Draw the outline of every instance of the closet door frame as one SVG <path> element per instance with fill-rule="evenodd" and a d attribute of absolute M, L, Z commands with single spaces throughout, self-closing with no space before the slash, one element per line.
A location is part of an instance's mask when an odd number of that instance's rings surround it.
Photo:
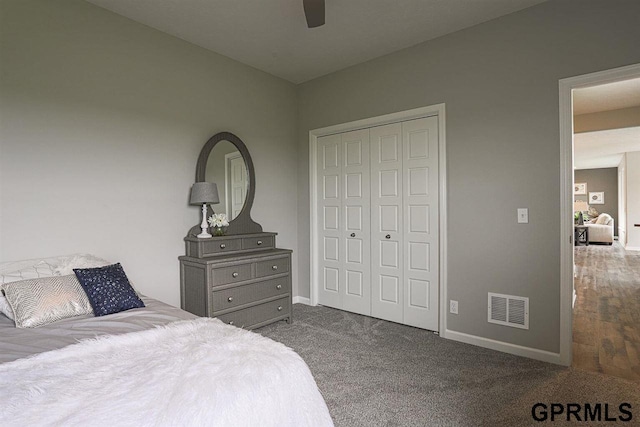
<path fill-rule="evenodd" d="M 314 306 L 318 304 L 318 274 L 319 238 L 317 230 L 317 188 L 317 138 L 324 136 L 421 118 L 434 116 L 438 116 L 438 160 L 439 168 L 438 172 L 439 226 L 439 320 L 438 331 L 442 337 L 446 338 L 447 301 L 447 202 L 446 163 L 446 137 L 445 104 L 438 104 L 375 117 L 345 123 L 312 130 L 309 133 L 309 166 L 310 214 L 310 298 L 309 303 Z"/>

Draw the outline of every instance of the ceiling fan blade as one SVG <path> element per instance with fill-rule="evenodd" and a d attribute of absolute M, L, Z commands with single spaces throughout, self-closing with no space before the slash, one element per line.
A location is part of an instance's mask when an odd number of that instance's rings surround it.
<path fill-rule="evenodd" d="M 303 0 L 303 5 L 305 13 L 307 24 L 309 28 L 313 28 L 321 26 L 325 24 L 325 0 Z"/>

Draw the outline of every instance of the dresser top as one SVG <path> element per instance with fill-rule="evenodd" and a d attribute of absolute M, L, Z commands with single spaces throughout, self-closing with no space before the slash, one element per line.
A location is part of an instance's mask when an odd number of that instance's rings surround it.
<path fill-rule="evenodd" d="M 228 240 L 232 240 L 244 238 L 252 238 L 268 236 L 275 236 L 279 233 L 271 232 L 261 232 L 263 233 L 239 234 L 228 235 L 218 236 L 214 236 L 210 238 L 199 238 L 195 236 L 188 236 L 184 238 L 185 241 L 192 242 L 211 242 Z"/>

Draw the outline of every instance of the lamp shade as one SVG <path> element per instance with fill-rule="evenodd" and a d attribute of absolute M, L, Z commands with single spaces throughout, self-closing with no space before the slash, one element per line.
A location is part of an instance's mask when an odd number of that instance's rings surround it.
<path fill-rule="evenodd" d="M 574 202 L 574 212 L 583 211 L 587 211 L 589 210 L 589 206 L 587 202 L 583 200 L 577 200 L 575 201 Z"/>
<path fill-rule="evenodd" d="M 215 183 L 207 182 L 197 182 L 192 185 L 190 199 L 190 204 L 194 204 L 198 205 L 206 203 L 211 203 L 215 204 L 219 203 L 219 198 L 217 186 Z"/>

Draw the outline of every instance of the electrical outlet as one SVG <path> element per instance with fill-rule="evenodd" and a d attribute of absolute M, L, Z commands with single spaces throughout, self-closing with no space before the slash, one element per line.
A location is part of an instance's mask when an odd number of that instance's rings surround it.
<path fill-rule="evenodd" d="M 458 301 L 454 300 L 450 300 L 450 313 L 454 314 L 458 314 Z"/>
<path fill-rule="evenodd" d="M 528 223 L 528 208 L 518 208 L 517 211 L 517 215 L 518 223 Z"/>

